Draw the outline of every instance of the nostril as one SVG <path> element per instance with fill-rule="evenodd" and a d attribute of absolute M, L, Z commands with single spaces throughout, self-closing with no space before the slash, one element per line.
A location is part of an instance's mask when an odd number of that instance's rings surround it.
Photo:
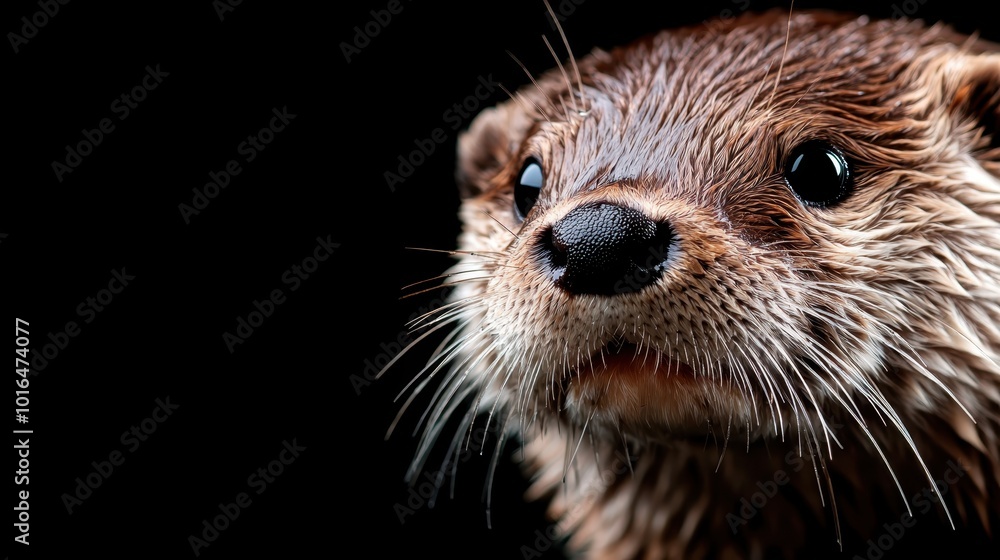
<path fill-rule="evenodd" d="M 567 266 L 569 247 L 563 238 L 556 239 L 553 232 L 553 228 L 548 228 L 545 233 L 545 239 L 544 243 L 548 245 L 551 249 L 550 254 L 550 260 L 552 265 L 558 267 L 563 267 Z"/>
<path fill-rule="evenodd" d="M 607 203 L 596 203 L 581 206 L 574 209 L 544 232 L 539 241 L 538 250 L 543 261 L 550 267 L 553 281 L 562 288 L 573 293 L 612 294 L 634 292 L 656 281 L 669 255 L 669 249 L 673 239 L 673 231 L 668 222 L 652 220 L 640 211 Z"/>
<path fill-rule="evenodd" d="M 638 245 L 634 256 L 635 262 L 641 264 L 643 268 L 662 270 L 666 265 L 671 252 L 671 246 L 675 239 L 675 234 L 673 229 L 669 222 L 665 221 L 656 222 L 656 230 L 653 236 L 647 243 Z"/>

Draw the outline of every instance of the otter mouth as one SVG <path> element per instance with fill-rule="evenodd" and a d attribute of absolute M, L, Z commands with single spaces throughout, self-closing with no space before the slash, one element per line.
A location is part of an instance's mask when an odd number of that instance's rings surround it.
<path fill-rule="evenodd" d="M 592 354 L 589 359 L 579 367 L 570 371 L 570 375 L 584 381 L 593 378 L 606 379 L 610 376 L 623 382 L 629 382 L 630 378 L 637 380 L 650 376 L 669 377 L 680 376 L 687 380 L 693 380 L 695 376 L 694 370 L 688 364 L 668 356 L 648 346 L 642 346 L 617 336 Z"/>
<path fill-rule="evenodd" d="M 681 438 L 704 437 L 711 426 L 727 424 L 733 418 L 750 418 L 750 404 L 735 385 L 715 376 L 696 371 L 691 365 L 644 344 L 617 338 L 606 343 L 578 366 L 567 371 L 563 380 L 563 399 L 560 408 L 571 422 L 618 437 L 623 434 L 640 441 L 667 443 Z"/>

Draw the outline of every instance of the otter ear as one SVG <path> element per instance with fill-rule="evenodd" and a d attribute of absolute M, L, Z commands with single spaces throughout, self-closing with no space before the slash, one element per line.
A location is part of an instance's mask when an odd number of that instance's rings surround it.
<path fill-rule="evenodd" d="M 1000 52 L 972 55 L 965 55 L 950 61 L 943 68 L 944 89 L 945 95 L 943 101 L 957 124 L 954 132 L 969 140 L 968 146 L 973 155 L 993 174 L 1000 175 Z"/>
<path fill-rule="evenodd" d="M 474 119 L 467 131 L 463 132 L 458 139 L 458 166 L 455 173 L 461 196 L 467 198 L 478 194 L 488 189 L 499 173 L 507 164 L 517 151 L 520 144 L 526 136 L 530 121 L 523 111 L 509 101 L 495 107 L 484 110 Z"/>

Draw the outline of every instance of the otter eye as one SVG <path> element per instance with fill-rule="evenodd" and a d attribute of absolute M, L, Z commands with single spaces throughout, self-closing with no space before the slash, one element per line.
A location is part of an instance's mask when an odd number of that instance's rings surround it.
<path fill-rule="evenodd" d="M 530 157 L 525 162 L 519 174 L 514 190 L 514 204 L 515 214 L 518 219 L 523 221 L 539 196 L 544 180 L 541 166 L 537 159 Z"/>
<path fill-rule="evenodd" d="M 827 207 L 840 201 L 850 195 L 852 175 L 849 163 L 841 151 L 829 143 L 817 140 L 812 140 L 799 145 L 793 150 L 786 162 L 784 173 L 785 180 L 791 190 L 804 204 L 820 207 Z"/>

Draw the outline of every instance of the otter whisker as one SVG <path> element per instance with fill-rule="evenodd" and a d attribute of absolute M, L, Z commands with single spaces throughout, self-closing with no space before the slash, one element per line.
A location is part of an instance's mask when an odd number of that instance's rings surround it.
<path fill-rule="evenodd" d="M 429 405 L 416 424 L 414 434 L 426 423 L 425 432 L 432 427 L 439 416 L 441 407 L 446 406 L 460 386 L 466 380 L 474 365 L 480 363 L 488 353 L 481 352 L 477 353 L 469 353 L 459 362 L 455 363 L 445 380 L 438 386 L 433 394 Z M 420 386 L 421 390 L 425 384 L 431 378 L 427 378 Z M 434 412 L 428 421 L 428 414 L 433 410 Z M 472 338 L 471 342 L 480 342 Z M 487 342 L 483 344 L 491 344 Z"/>
<path fill-rule="evenodd" d="M 779 347 L 777 350 L 782 354 L 783 362 L 788 365 L 794 374 L 801 383 L 801 387 L 805 392 L 808 400 L 816 410 L 817 416 L 825 432 L 829 431 L 822 412 L 819 408 L 817 400 L 798 367 L 797 361 L 783 349 Z M 797 410 L 801 404 L 791 383 L 787 376 L 784 375 L 785 368 L 782 368 L 772 354 L 768 352 L 764 352 L 778 371 L 780 371 L 788 389 L 790 397 L 793 401 L 793 408 Z M 796 417 L 798 420 L 798 413 Z"/>
<path fill-rule="evenodd" d="M 568 463 L 564 468 L 569 469 L 574 462 L 583 440 L 591 421 L 597 412 L 597 408 L 594 407 L 584 424 L 581 431 L 579 439 L 578 439 Z M 563 481 L 565 483 L 568 470 L 564 470 Z"/>
<path fill-rule="evenodd" d="M 501 90 L 509 96 L 512 99 L 519 103 L 523 108 L 527 108 L 525 100 L 529 101 L 534 108 L 537 114 L 544 116 L 546 121 L 551 122 L 551 120 L 537 103 L 529 98 L 523 92 L 518 92 L 515 94 L 511 92 L 502 84 L 498 84 Z M 530 109 L 525 112 L 531 113 Z M 513 56 L 508 50 L 508 54 Z"/>
<path fill-rule="evenodd" d="M 531 352 L 527 358 L 527 363 L 534 364 L 533 368 L 525 373 L 525 382 L 519 386 L 519 394 L 515 406 L 522 418 L 525 415 L 532 392 L 528 390 L 536 386 L 538 377 L 541 373 L 543 361 L 545 360 L 535 357 L 535 348 L 531 348 Z"/>
<path fill-rule="evenodd" d="M 912 514 L 909 503 L 906 499 L 906 495 L 898 478 L 889 460 L 878 441 L 869 429 L 862 417 L 854 415 L 853 411 L 848 407 L 844 407 L 857 423 L 885 465 L 900 495 L 905 503 L 908 513 Z M 909 441 L 912 447 L 912 441 L 905 429 L 901 424 L 897 424 L 897 430 Z M 914 448 L 918 461 L 922 465 L 924 464 L 918 451 Z M 865 394 L 877 411 L 880 407 L 876 405 L 876 401 L 872 400 Z M 834 393 L 834 398 L 839 400 L 839 394 Z M 884 412 L 891 413 L 891 406 L 890 410 Z"/>
<path fill-rule="evenodd" d="M 754 362 L 741 345 L 737 344 L 736 347 L 754 371 L 759 383 L 763 387 L 770 387 L 771 394 L 777 396 L 780 392 L 773 379 L 766 370 L 757 368 L 754 364 Z M 783 429 L 779 431 L 779 425 L 783 426 L 784 424 L 780 407 L 776 406 L 772 399 L 772 420 L 774 424 L 774 433 L 783 433 Z"/>
<path fill-rule="evenodd" d="M 559 70 L 567 84 L 570 91 L 572 90 L 572 85 L 561 62 L 555 52 L 547 37 L 542 34 L 542 39 L 554 60 Z M 570 99 L 573 109 L 573 114 L 579 114 L 580 112 L 577 106 L 576 101 L 574 96 L 570 95 Z M 567 121 L 569 121 L 571 117 L 561 97 L 560 102 L 563 106 L 564 110 L 567 114 Z"/>
<path fill-rule="evenodd" d="M 488 280 L 491 276 L 482 276 L 484 277 L 464 278 L 460 278 L 450 282 L 442 283 L 403 295 L 400 299 L 405 299 L 414 297 L 441 289 L 453 288 L 464 284 L 479 281 Z M 459 275 L 467 274 L 469 273 L 464 271 L 457 274 Z M 431 310 L 432 313 L 437 310 Z"/>
<path fill-rule="evenodd" d="M 412 319 L 407 324 L 411 334 L 415 334 L 421 330 L 443 324 L 449 324 L 461 318 L 473 315 L 478 311 L 485 309 L 482 296 L 469 296 L 462 299 L 457 299 L 449 303 L 442 305 Z M 459 324 L 468 324 L 467 320 Z"/>
<path fill-rule="evenodd" d="M 974 424 L 977 420 L 961 401 L 957 397 L 952 390 L 945 385 L 938 377 L 927 369 L 926 365 L 908 342 L 892 330 L 885 328 L 885 332 L 907 347 L 908 352 L 897 346 L 888 346 L 913 366 L 915 371 L 932 382 L 942 390 L 969 418 Z M 962 335 L 956 329 L 956 334 Z M 984 355 L 988 360 L 994 361 L 988 357 Z M 970 343 L 974 344 L 970 339 Z"/>
<path fill-rule="evenodd" d="M 468 412 L 464 415 L 459 427 L 455 432 L 443 458 L 439 472 L 443 472 L 445 466 L 448 465 L 453 454 L 457 451 L 462 434 L 465 430 L 464 425 L 472 426 L 476 412 L 474 408 L 470 408 Z M 455 483 L 457 476 L 457 461 L 451 464 L 449 471 L 450 478 L 449 487 L 449 497 L 454 500 L 455 490 Z M 440 481 L 434 481 L 435 489 L 428 501 L 428 507 L 433 508 L 436 502 L 440 486 Z"/>
<path fill-rule="evenodd" d="M 487 210 L 483 209 L 483 213 L 510 234 L 514 239 L 521 239 L 518 235 L 512 231 L 504 224 L 491 213 Z"/>
<path fill-rule="evenodd" d="M 559 20 L 556 16 L 548 0 L 543 0 L 547 10 L 560 36 L 567 51 L 569 60 L 573 68 L 579 89 L 581 101 L 584 105 L 586 111 L 586 96 L 584 92 L 582 77 L 570 44 Z M 574 100 L 574 110 L 577 110 L 576 104 Z M 559 64 L 560 68 L 563 66 Z"/>
<path fill-rule="evenodd" d="M 450 278 L 457 277 L 467 274 L 482 272 L 490 272 L 495 270 L 496 264 L 489 268 L 461 270 L 450 271 L 450 272 L 411 283 L 402 287 L 401 291 L 406 291 L 421 285 Z M 408 296 L 404 295 L 404 297 L 412 297 Z"/>
<path fill-rule="evenodd" d="M 499 260 L 507 256 L 505 253 L 498 251 L 473 251 L 454 249 L 438 249 L 415 247 L 404 247 L 405 249 L 410 250 L 447 254 L 452 256 L 461 255 L 465 255 L 489 259 Z"/>
<path fill-rule="evenodd" d="M 507 425 L 513 414 L 509 412 L 499 433 L 498 440 L 490 464 L 487 475 L 488 486 L 485 490 L 486 496 L 486 505 L 487 527 L 492 529 L 491 513 L 492 497 L 492 489 L 495 478 L 495 472 L 499 461 L 499 457 L 506 440 L 507 429 Z"/>
<path fill-rule="evenodd" d="M 614 424 L 621 439 L 622 447 L 624 452 L 627 465 L 629 469 L 630 475 L 634 476 L 634 473 L 627 435 L 622 431 L 619 419 L 615 418 L 614 420 Z"/>
<path fill-rule="evenodd" d="M 437 347 L 428 361 L 398 393 L 392 402 L 397 402 L 402 395 L 408 392 L 415 382 L 421 379 L 434 363 L 439 363 L 429 374 L 428 378 L 435 376 L 438 371 L 444 367 L 455 353 L 461 351 L 461 346 L 475 335 L 466 334 L 456 339 L 464 326 L 470 321 L 466 320 L 459 323 L 457 327 L 448 333 L 442 343 Z M 438 329 L 451 325 L 449 323 L 442 323 L 423 335 L 428 336 Z M 411 395 L 411 399 L 421 392 L 416 389 Z M 406 405 L 400 408 L 405 412 Z"/>
<path fill-rule="evenodd" d="M 488 430 L 493 415 L 500 403 L 500 399 L 496 399 L 490 409 L 485 427 L 486 430 Z M 497 393 L 502 393 L 507 384 L 515 372 L 513 368 L 511 368 L 504 377 L 504 379 Z M 478 398 L 475 408 L 478 408 L 479 401 Z"/>
<path fill-rule="evenodd" d="M 391 436 L 399 422 L 412 403 L 432 379 L 441 366 L 432 371 L 430 375 L 423 379 L 419 385 L 412 391 L 407 399 L 400 408 L 387 430 L 385 437 L 387 439 Z M 421 376 L 433 364 L 429 364 L 421 370 Z M 450 355 L 443 359 L 442 366 L 450 359 Z M 414 436 L 419 429 L 419 424 L 414 428 Z M 403 394 L 402 390 L 399 395 L 395 398 L 397 399 Z M 467 339 L 471 338 L 470 335 L 462 338 Z M 412 381 L 407 385 L 412 385 Z"/>
<path fill-rule="evenodd" d="M 544 90 L 524 64 L 511 52 L 507 50 L 507 53 L 521 69 L 539 92 L 543 92 Z M 554 115 L 549 115 L 542 110 L 535 104 L 538 114 L 542 116 L 546 121 L 552 123 Z M 552 102 L 550 98 L 543 96 L 554 112 L 558 112 L 558 110 Z M 568 121 L 570 117 L 565 106 L 563 106 L 563 110 L 565 118 Z"/>
<path fill-rule="evenodd" d="M 841 551 L 843 551 L 843 538 L 840 521 L 839 512 L 836 501 L 836 495 L 833 488 L 833 483 L 826 464 L 826 460 L 821 452 L 819 452 L 819 442 L 815 441 L 816 447 L 814 452 L 812 445 L 807 442 L 816 476 L 821 503 L 825 504 L 822 491 L 819 471 L 821 470 L 825 479 L 830 497 L 831 513 L 833 517 L 834 521 L 836 540 Z"/>
<path fill-rule="evenodd" d="M 406 481 L 411 481 L 418 476 L 423 469 L 447 421 L 464 400 L 473 394 L 474 386 L 467 384 L 461 393 L 457 394 L 457 398 L 436 405 L 434 415 L 435 421 L 428 424 L 421 437 L 415 457 L 406 474 Z"/>
<path fill-rule="evenodd" d="M 723 448 L 719 456 L 718 461 L 716 465 L 715 472 L 718 472 L 726 453 L 731 433 L 732 423 L 732 413 L 730 412 L 727 423 L 726 435 L 723 442 Z"/>
<path fill-rule="evenodd" d="M 451 323 L 446 321 L 439 324 L 419 336 L 408 344 L 398 353 L 376 374 L 375 378 L 380 379 L 389 368 L 412 348 L 436 331 L 449 325 Z"/>

